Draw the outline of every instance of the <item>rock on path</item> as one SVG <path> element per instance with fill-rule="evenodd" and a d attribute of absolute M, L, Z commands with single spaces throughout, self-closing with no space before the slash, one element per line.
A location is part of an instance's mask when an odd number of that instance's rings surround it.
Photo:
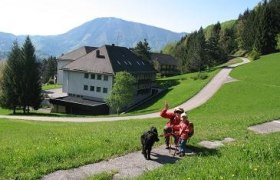
<path fill-rule="evenodd" d="M 280 120 L 276 120 L 274 121 L 265 123 L 256 125 L 254 126 L 249 127 L 248 129 L 253 131 L 257 133 L 264 134 L 276 132 L 279 132 L 280 130 Z"/>

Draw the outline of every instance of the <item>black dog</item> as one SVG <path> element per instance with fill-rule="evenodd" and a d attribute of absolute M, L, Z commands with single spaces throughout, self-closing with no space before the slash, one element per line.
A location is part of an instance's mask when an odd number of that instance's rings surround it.
<path fill-rule="evenodd" d="M 147 160 L 148 160 L 152 159 L 150 157 L 151 150 L 153 145 L 156 141 L 159 141 L 157 129 L 155 127 L 151 127 L 151 129 L 150 130 L 146 132 L 141 135 L 142 152 L 142 153 Z"/>

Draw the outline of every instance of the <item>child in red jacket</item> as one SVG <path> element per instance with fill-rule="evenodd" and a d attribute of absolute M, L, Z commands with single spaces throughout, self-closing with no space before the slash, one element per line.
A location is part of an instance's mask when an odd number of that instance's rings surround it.
<path fill-rule="evenodd" d="M 176 145 L 178 140 L 175 135 L 174 137 L 175 132 L 179 130 L 178 126 L 181 120 L 181 114 L 185 111 L 181 108 L 175 108 L 174 111 L 175 112 L 167 111 L 169 107 L 167 102 L 166 104 L 165 102 L 165 106 L 164 108 L 161 112 L 160 115 L 161 117 L 169 119 L 169 120 L 166 124 L 163 131 L 165 131 L 164 132 L 166 147 L 168 149 L 170 148 L 169 143 L 170 145 L 170 136 L 173 135 L 175 140 L 175 142 L 174 142 Z"/>

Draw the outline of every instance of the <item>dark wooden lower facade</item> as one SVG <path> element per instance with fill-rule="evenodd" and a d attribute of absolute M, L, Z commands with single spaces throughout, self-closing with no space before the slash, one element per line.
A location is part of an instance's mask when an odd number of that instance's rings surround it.
<path fill-rule="evenodd" d="M 106 104 L 105 102 L 101 102 L 85 99 L 84 99 L 80 97 L 74 97 L 66 96 L 68 97 L 63 97 L 52 99 L 50 99 L 50 103 L 53 105 L 52 110 L 53 113 L 64 113 L 69 114 L 88 115 L 108 115 L 109 113 L 109 108 Z"/>

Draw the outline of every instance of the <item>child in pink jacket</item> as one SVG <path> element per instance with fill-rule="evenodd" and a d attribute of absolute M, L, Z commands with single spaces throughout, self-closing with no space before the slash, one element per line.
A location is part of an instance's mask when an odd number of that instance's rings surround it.
<path fill-rule="evenodd" d="M 186 113 L 182 113 L 181 116 L 181 121 L 179 125 L 178 124 L 179 128 L 179 135 L 178 133 L 179 139 L 179 143 L 178 141 L 179 149 L 179 156 L 181 157 L 185 156 L 186 148 L 186 144 L 189 137 L 189 133 L 191 130 L 189 126 L 190 123 L 189 122 L 188 117 Z"/>

